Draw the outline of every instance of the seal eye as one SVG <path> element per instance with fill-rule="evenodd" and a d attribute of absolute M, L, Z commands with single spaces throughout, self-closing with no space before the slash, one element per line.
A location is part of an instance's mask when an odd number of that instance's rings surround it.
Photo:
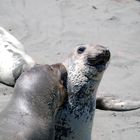
<path fill-rule="evenodd" d="M 80 47 L 79 47 L 77 51 L 79 55 L 80 54 L 81 54 L 85 51 L 86 47 L 82 46 Z"/>

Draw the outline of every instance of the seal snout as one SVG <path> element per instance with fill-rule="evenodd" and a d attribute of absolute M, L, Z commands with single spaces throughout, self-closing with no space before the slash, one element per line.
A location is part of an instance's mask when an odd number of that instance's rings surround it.
<path fill-rule="evenodd" d="M 87 58 L 88 64 L 91 66 L 93 66 L 97 68 L 103 66 L 105 66 L 108 61 L 110 60 L 110 55 L 111 57 L 110 51 L 106 48 L 102 46 L 98 45 L 95 47 L 97 52 L 95 53 L 97 54 L 92 57 L 91 56 Z"/>
<path fill-rule="evenodd" d="M 99 57 L 98 55 L 99 59 L 103 60 L 105 64 L 106 63 L 109 61 L 110 57 L 110 51 L 107 49 L 103 50 L 103 51 L 100 55 L 99 53 Z"/>
<path fill-rule="evenodd" d="M 108 49 L 105 47 L 101 45 L 96 45 L 97 51 L 99 51 L 99 54 L 98 52 L 96 58 L 97 56 L 97 60 L 100 59 L 98 60 L 103 60 L 106 64 L 109 60 L 111 55 L 109 49 Z"/>

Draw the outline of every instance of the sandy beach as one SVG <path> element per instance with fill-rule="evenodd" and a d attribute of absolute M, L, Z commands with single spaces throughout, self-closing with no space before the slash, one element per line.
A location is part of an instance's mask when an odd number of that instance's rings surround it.
<path fill-rule="evenodd" d="M 77 44 L 86 43 L 91 43 L 104 45 L 110 49 L 112 55 L 109 67 L 105 73 L 102 81 L 99 87 L 98 94 L 103 96 L 108 95 L 115 96 L 121 99 L 140 100 L 140 0 L 29 0 L 0 0 L 0 26 L 3 27 L 16 37 L 17 39 L 23 43 L 27 53 L 35 59 L 37 63 L 46 64 L 61 62 L 66 58 L 69 53 Z M 93 140 L 140 140 L 140 108 L 139 110 L 124 112 L 107 111 L 97 110 L 95 116 L 92 137 Z M 4 108 L 8 102 L 14 89 L 0 83 L 0 111 Z"/>

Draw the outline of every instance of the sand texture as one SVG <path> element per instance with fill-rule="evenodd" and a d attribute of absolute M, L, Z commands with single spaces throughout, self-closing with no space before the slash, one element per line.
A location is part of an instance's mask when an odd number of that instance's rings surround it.
<path fill-rule="evenodd" d="M 44 63 L 50 64 L 58 62 L 62 62 L 69 52 L 74 48 L 76 44 L 83 43 L 90 43 L 101 44 L 108 47 L 112 53 L 111 62 L 109 67 L 105 74 L 98 91 L 98 95 L 112 95 L 125 100 L 125 99 L 140 100 L 140 0 L 0 0 L 0 25 L 6 29 L 23 43 L 28 54 L 30 55 L 39 63 L 46 64 Z M 94 121 L 93 136 L 93 140 L 140 140 L 140 108 L 139 110 L 126 112 L 119 112 L 96 110 L 96 113 Z M 4 108 L 10 98 L 13 89 L 0 84 L 0 111 Z"/>

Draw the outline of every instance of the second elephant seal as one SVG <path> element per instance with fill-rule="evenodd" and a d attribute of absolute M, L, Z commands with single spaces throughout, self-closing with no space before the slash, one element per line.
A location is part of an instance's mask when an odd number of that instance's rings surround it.
<path fill-rule="evenodd" d="M 66 97 L 67 97 L 65 85 L 66 71 L 65 67 L 61 64 L 57 64 L 55 65 L 46 65 L 42 66 L 38 65 L 23 73 L 17 80 L 12 98 L 7 107 L 1 112 L 0 117 L 0 140 L 54 140 L 54 136 L 55 128 L 54 129 L 55 120 L 54 122 L 56 112 L 64 102 Z"/>

